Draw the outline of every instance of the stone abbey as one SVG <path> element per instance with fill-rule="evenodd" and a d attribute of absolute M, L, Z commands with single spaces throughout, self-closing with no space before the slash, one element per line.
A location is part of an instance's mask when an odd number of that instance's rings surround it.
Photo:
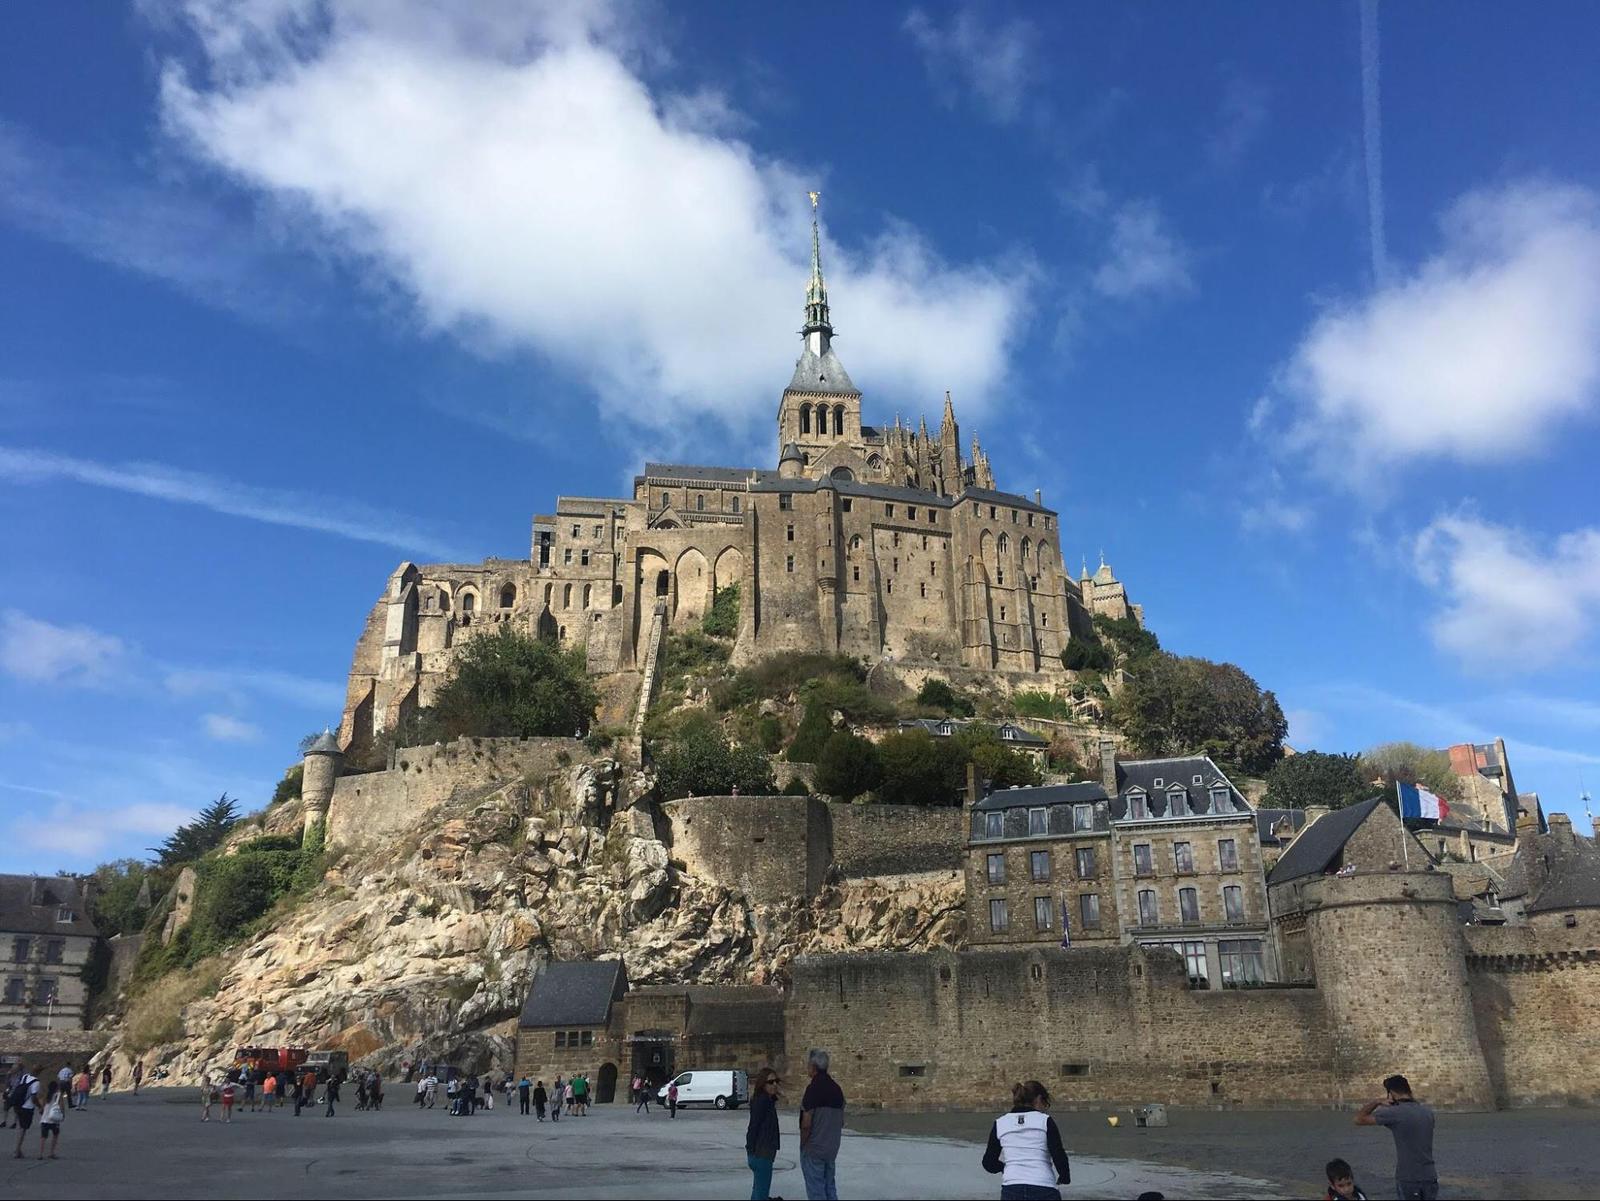
<path fill-rule="evenodd" d="M 966 457 L 949 393 L 938 430 L 864 424 L 861 394 L 837 356 L 815 222 L 800 356 L 778 406 L 777 469 L 647 463 L 629 498 L 559 497 L 555 514 L 534 517 L 529 558 L 468 564 L 400 564 L 372 613 L 356 649 L 339 743 L 357 752 L 430 697 L 446 675 L 453 648 L 506 622 L 585 647 L 591 675 L 646 670 L 663 631 L 698 624 L 721 589 L 738 586 L 741 610 L 733 659 L 739 664 L 778 651 L 814 651 L 1000 673 L 1022 683 L 1063 674 L 1061 656 L 1070 638 L 1089 634 L 1093 615 L 1141 616 L 1108 565 L 1075 580 L 1064 570 L 1059 516 L 1042 499 L 997 490 L 993 470 L 976 437 Z"/>

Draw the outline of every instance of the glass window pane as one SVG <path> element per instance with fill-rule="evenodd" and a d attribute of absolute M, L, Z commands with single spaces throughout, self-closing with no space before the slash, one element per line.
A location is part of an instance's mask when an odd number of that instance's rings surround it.
<path fill-rule="evenodd" d="M 1193 888 L 1184 888 L 1179 890 L 1181 920 L 1185 922 L 1195 922 L 1199 920 L 1197 896 L 1197 890 Z"/>
<path fill-rule="evenodd" d="M 1034 903 L 1036 928 L 1041 931 L 1050 930 L 1052 925 L 1052 913 L 1053 905 L 1050 897 L 1036 897 Z"/>
<path fill-rule="evenodd" d="M 989 883 L 994 884 L 1003 883 L 1005 878 L 1004 863 L 1004 856 L 1000 854 L 989 854 L 987 858 L 987 874 Z"/>
<path fill-rule="evenodd" d="M 1091 848 L 1080 848 L 1076 850 L 1077 868 L 1077 873 L 1080 878 L 1086 879 L 1093 878 L 1096 873 L 1095 850 Z"/>
<path fill-rule="evenodd" d="M 1048 881 L 1050 877 L 1050 851 L 1036 851 L 1031 853 L 1031 873 L 1034 881 Z"/>
<path fill-rule="evenodd" d="M 1100 927 L 1100 897 L 1096 894 L 1083 894 L 1080 898 L 1080 910 L 1083 928 L 1092 929 Z"/>
<path fill-rule="evenodd" d="M 1007 903 L 1002 899 L 995 899 L 990 901 L 990 922 L 992 932 L 1004 932 L 1008 926 Z"/>
<path fill-rule="evenodd" d="M 1233 871 L 1238 869 L 1237 845 L 1234 839 L 1221 839 L 1219 843 L 1219 859 L 1221 870 L 1228 871 Z"/>
<path fill-rule="evenodd" d="M 1177 872 L 1188 874 L 1193 873 L 1194 869 L 1192 849 L 1192 844 L 1188 842 L 1179 842 L 1174 844 L 1175 864 Z"/>

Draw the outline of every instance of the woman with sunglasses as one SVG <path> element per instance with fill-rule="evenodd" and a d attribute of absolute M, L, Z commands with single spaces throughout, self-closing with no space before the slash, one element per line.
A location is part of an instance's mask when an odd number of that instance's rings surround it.
<path fill-rule="evenodd" d="M 752 1201 L 765 1201 L 769 1198 L 775 1159 L 780 1143 L 780 1134 L 777 1109 L 780 1079 L 772 1068 L 763 1068 L 757 1074 L 750 1102 L 750 1112 L 746 1138 L 747 1163 L 753 1175 Z"/>

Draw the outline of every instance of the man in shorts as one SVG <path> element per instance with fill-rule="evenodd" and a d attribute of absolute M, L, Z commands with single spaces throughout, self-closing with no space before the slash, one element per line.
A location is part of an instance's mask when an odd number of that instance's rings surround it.
<path fill-rule="evenodd" d="M 39 1100 L 40 1087 L 38 1078 L 23 1070 L 9 1095 L 18 1125 L 18 1135 L 14 1154 L 14 1158 L 23 1158 L 22 1148 L 25 1137 L 33 1122 Z"/>

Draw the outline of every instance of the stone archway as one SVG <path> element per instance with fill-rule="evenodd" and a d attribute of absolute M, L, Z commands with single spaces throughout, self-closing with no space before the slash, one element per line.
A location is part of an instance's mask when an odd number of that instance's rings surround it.
<path fill-rule="evenodd" d="M 618 1074 L 618 1068 L 615 1063 L 607 1062 L 601 1066 L 597 1085 L 597 1103 L 604 1104 L 614 1103 Z"/>
<path fill-rule="evenodd" d="M 717 556 L 714 567 L 713 580 L 714 593 L 722 591 L 731 586 L 737 586 L 742 582 L 744 571 L 744 555 L 738 547 L 730 546 L 723 549 Z"/>
<path fill-rule="evenodd" d="M 688 628 L 698 625 L 708 611 L 712 587 L 712 572 L 704 554 L 692 546 L 683 552 L 677 562 L 674 573 L 676 578 L 676 600 L 672 615 L 673 628 Z"/>

